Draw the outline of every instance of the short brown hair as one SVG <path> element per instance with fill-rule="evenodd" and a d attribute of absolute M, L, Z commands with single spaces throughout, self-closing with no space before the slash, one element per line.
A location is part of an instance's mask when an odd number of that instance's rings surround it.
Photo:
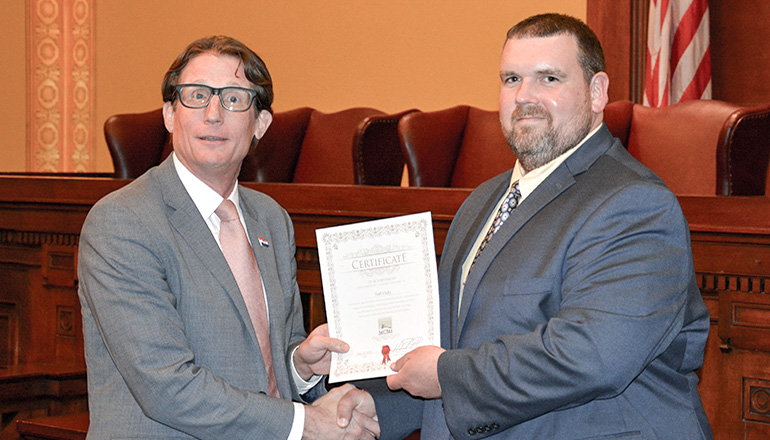
<path fill-rule="evenodd" d="M 177 98 L 176 86 L 181 73 L 191 59 L 203 53 L 210 52 L 217 54 L 235 56 L 240 60 L 244 68 L 246 78 L 254 85 L 257 92 L 255 107 L 255 114 L 258 115 L 261 110 L 266 110 L 272 113 L 273 91 L 272 80 L 264 61 L 254 52 L 241 42 L 230 37 L 224 36 L 213 36 L 194 41 L 174 60 L 165 75 L 162 84 L 162 94 L 164 102 L 174 102 Z"/>
<path fill-rule="evenodd" d="M 561 14 L 549 13 L 532 16 L 521 21 L 508 30 L 506 41 L 513 38 L 547 37 L 556 35 L 565 34 L 574 36 L 579 47 L 578 59 L 588 84 L 596 73 L 605 71 L 605 60 L 603 51 L 597 35 L 582 21 L 571 16 Z"/>

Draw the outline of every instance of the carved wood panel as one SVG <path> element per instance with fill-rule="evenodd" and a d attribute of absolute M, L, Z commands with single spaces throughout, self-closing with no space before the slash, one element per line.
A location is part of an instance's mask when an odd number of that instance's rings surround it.
<path fill-rule="evenodd" d="M 716 439 L 770 439 L 770 399 L 770 337 L 770 242 L 763 235 L 692 232 L 692 244 L 698 283 L 712 317 L 712 324 L 707 345 L 699 390 Z"/>
<path fill-rule="evenodd" d="M 15 303 L 0 301 L 0 369 L 6 368 L 16 363 L 17 357 L 18 335 L 18 314 L 16 310 Z"/>
<path fill-rule="evenodd" d="M 72 241 L 73 236 L 56 233 L 41 233 L 0 230 L 0 271 L 3 275 L 3 283 L 0 287 L 0 357 L 0 366 L 13 366 L 21 363 L 82 362 L 83 347 L 80 309 L 75 286 L 77 248 L 74 244 L 66 245 L 58 244 Z"/>

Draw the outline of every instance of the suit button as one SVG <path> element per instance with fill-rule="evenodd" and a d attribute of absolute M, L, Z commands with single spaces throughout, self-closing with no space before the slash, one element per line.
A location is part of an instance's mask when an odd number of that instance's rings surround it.
<path fill-rule="evenodd" d="M 499 425 L 497 423 L 493 423 L 491 426 L 493 430 L 495 430 L 499 429 Z"/>
<path fill-rule="evenodd" d="M 470 436 L 474 436 L 476 434 L 475 429 L 471 427 L 471 428 L 468 429 L 468 433 Z"/>
<path fill-rule="evenodd" d="M 479 426 L 477 427 L 476 428 L 476 433 L 480 434 L 484 432 L 484 428 L 480 426 Z"/>
<path fill-rule="evenodd" d="M 486 432 L 490 432 L 492 429 L 490 425 L 484 425 L 484 431 Z"/>

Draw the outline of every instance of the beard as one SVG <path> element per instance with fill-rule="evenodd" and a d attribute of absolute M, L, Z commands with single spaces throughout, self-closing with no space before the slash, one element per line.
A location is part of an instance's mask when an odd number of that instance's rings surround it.
<path fill-rule="evenodd" d="M 511 116 L 513 128 L 505 133 L 507 142 L 525 170 L 530 171 L 548 163 L 575 146 L 590 132 L 592 123 L 592 113 L 590 109 L 590 103 L 587 100 L 586 111 L 578 113 L 562 128 L 553 127 L 553 119 L 550 113 L 544 108 L 532 104 L 516 108 Z M 543 117 L 548 125 L 544 127 L 526 126 L 517 128 L 515 122 L 517 118 L 528 116 Z"/>

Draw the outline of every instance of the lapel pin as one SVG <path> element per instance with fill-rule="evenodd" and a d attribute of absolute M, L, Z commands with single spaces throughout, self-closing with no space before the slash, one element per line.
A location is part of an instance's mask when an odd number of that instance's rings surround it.
<path fill-rule="evenodd" d="M 269 245 L 268 241 L 261 237 L 258 237 L 259 244 L 263 247 L 269 247 Z"/>

